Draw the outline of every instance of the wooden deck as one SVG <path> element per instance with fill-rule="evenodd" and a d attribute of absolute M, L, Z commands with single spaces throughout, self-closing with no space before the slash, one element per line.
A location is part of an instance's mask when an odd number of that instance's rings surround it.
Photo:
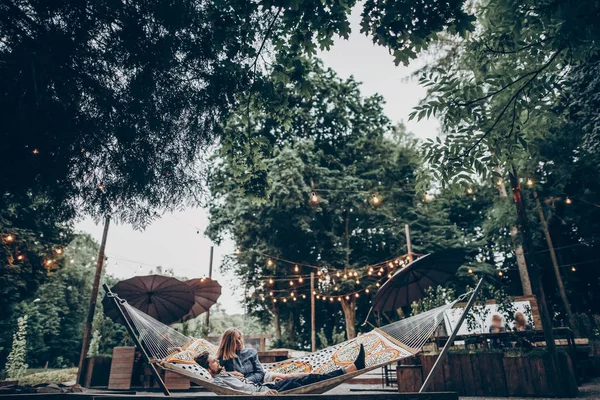
<path fill-rule="evenodd" d="M 337 395 L 298 395 L 276 396 L 268 396 L 268 399 L 305 400 L 321 400 L 326 397 L 329 400 L 458 400 L 458 394 L 454 392 L 431 392 L 427 393 L 389 393 L 381 394 L 365 393 Z M 110 399 L 133 400 L 155 400 L 158 398 L 167 398 L 158 393 L 154 394 L 112 394 L 90 393 L 80 393 L 76 394 L 36 394 L 4 395 L 0 396 L 1 400 L 23 400 L 28 399 L 51 400 L 106 400 Z M 177 393 L 172 396 L 174 398 L 183 398 L 191 400 L 214 400 L 217 398 L 225 400 L 230 397 L 236 400 L 256 400 L 258 396 L 219 396 L 202 394 L 186 393 Z"/>

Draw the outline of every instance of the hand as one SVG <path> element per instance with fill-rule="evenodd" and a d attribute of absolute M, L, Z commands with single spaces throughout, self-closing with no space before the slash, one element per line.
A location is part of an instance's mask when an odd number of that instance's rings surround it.
<path fill-rule="evenodd" d="M 284 378 L 280 376 L 276 377 L 273 380 L 273 382 L 278 382 L 285 379 L 286 378 Z"/>

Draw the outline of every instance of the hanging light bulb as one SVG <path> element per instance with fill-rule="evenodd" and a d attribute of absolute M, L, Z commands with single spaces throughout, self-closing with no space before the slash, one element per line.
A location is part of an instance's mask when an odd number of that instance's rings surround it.
<path fill-rule="evenodd" d="M 317 273 L 318 277 L 319 276 L 322 274 L 321 270 L 318 270 Z"/>
<path fill-rule="evenodd" d="M 303 282 L 303 278 L 301 277 L 300 276 L 298 280 L 301 284 Z"/>
<path fill-rule="evenodd" d="M 529 187 L 533 186 L 534 182 L 531 178 L 528 178 L 526 182 L 527 186 L 529 186 Z"/>
<path fill-rule="evenodd" d="M 374 205 L 379 205 L 381 200 L 379 196 L 377 194 L 373 194 L 371 198 L 371 203 Z"/>
<path fill-rule="evenodd" d="M 39 150 L 37 148 L 33 150 L 33 154 L 39 154 Z"/>
<path fill-rule="evenodd" d="M 358 292 L 357 294 L 356 292 L 355 297 L 358 298 L 359 296 Z"/>
<path fill-rule="evenodd" d="M 333 302 L 334 300 L 334 298 L 332 297 L 330 297 L 330 301 Z"/>
<path fill-rule="evenodd" d="M 270 291 L 269 294 L 271 297 L 273 296 L 274 292 L 272 291 Z"/>
<path fill-rule="evenodd" d="M 348 277 L 348 275 L 346 274 L 344 274 L 344 279 L 347 279 Z"/>
<path fill-rule="evenodd" d="M 576 270 L 575 266 L 572 266 L 571 269 L 572 272 L 576 272 Z"/>
<path fill-rule="evenodd" d="M 428 202 L 432 200 L 433 200 L 434 197 L 433 196 L 429 194 L 425 194 L 424 199 L 426 199 L 424 200 Z"/>
<path fill-rule="evenodd" d="M 295 297 L 293 297 L 293 301 L 296 301 L 298 299 Z"/>
<path fill-rule="evenodd" d="M 269 284 L 273 284 L 274 282 L 273 278 L 269 278 Z"/>
<path fill-rule="evenodd" d="M 24 256 L 21 254 L 17 256 L 17 260 L 18 260 L 20 261 L 24 259 Z"/>
<path fill-rule="evenodd" d="M 294 283 L 291 279 L 290 282 L 290 286 L 294 286 Z"/>
<path fill-rule="evenodd" d="M 468 188 L 467 191 L 467 192 L 469 195 L 473 194 L 473 189 L 472 188 Z"/>
<path fill-rule="evenodd" d="M 379 271 L 383 273 L 384 272 L 384 268 L 382 266 Z"/>
<path fill-rule="evenodd" d="M 313 295 L 316 295 L 318 293 L 315 291 L 313 291 Z"/>
<path fill-rule="evenodd" d="M 302 294 L 302 298 L 305 299 L 306 299 L 306 295 L 304 294 Z"/>
<path fill-rule="evenodd" d="M 9 234 L 5 236 L 5 241 L 8 242 L 12 242 L 16 239 L 15 238 L 12 234 Z"/>
<path fill-rule="evenodd" d="M 360 284 L 360 280 L 358 278 L 356 281 L 356 284 Z"/>
<path fill-rule="evenodd" d="M 503 272 L 501 271 L 499 271 L 498 274 L 499 276 L 503 276 Z"/>
<path fill-rule="evenodd" d="M 319 199 L 316 193 L 317 192 L 312 192 L 311 195 L 310 199 L 311 203 L 315 204 L 318 203 Z"/>
<path fill-rule="evenodd" d="M 341 273 L 338 271 L 337 270 L 336 276 L 339 277 L 341 276 Z"/>
<path fill-rule="evenodd" d="M 48 266 L 52 264 L 52 260 L 47 260 L 46 263 L 47 267 Z"/>
<path fill-rule="evenodd" d="M 272 259 L 269 258 L 267 261 L 267 265 L 270 267 L 271 265 L 272 267 L 274 263 Z"/>
<path fill-rule="evenodd" d="M 56 250 L 55 248 L 55 252 L 58 254 L 62 254 L 63 250 L 61 248 L 57 248 Z"/>
<path fill-rule="evenodd" d="M 341 297 L 340 297 L 338 297 L 338 301 L 340 301 L 341 303 L 342 299 Z"/>
<path fill-rule="evenodd" d="M 277 301 L 276 297 L 275 299 L 274 297 L 273 302 L 276 303 Z"/>
<path fill-rule="evenodd" d="M 317 300 L 321 298 L 320 297 L 318 294 L 316 297 Z"/>
<path fill-rule="evenodd" d="M 394 266 L 392 262 L 389 262 L 388 265 L 389 268 L 394 268 Z"/>
<path fill-rule="evenodd" d="M 572 204 L 572 200 L 571 199 L 567 197 L 565 201 L 566 204 Z"/>
<path fill-rule="evenodd" d="M 345 297 L 347 301 L 348 299 L 349 301 L 350 297 L 348 295 Z"/>
<path fill-rule="evenodd" d="M 239 248 L 236 249 L 236 254 L 239 255 L 241 254 L 241 249 Z"/>
<path fill-rule="evenodd" d="M 469 275 L 470 274 L 474 273 L 473 272 L 473 271 L 470 267 L 468 270 Z"/>
<path fill-rule="evenodd" d="M 369 273 L 370 271 L 371 273 L 374 271 L 373 267 L 370 267 L 369 269 Z"/>
<path fill-rule="evenodd" d="M 376 284 L 377 287 L 380 287 L 380 283 L 378 281 Z"/>
<path fill-rule="evenodd" d="M 295 265 L 294 270 L 296 272 L 300 271 L 299 270 L 299 266 L 297 265 Z"/>
<path fill-rule="evenodd" d="M 387 275 L 388 279 L 392 277 L 392 274 L 390 273 Z"/>
<path fill-rule="evenodd" d="M 367 294 L 371 291 L 367 288 L 365 291 Z"/>
<path fill-rule="evenodd" d="M 288 301 L 286 300 L 288 299 L 284 298 L 282 300 L 284 303 Z"/>

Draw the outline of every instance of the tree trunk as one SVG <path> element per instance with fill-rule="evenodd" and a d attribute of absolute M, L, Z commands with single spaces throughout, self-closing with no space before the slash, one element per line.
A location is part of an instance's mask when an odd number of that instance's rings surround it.
<path fill-rule="evenodd" d="M 281 326 L 280 323 L 279 308 L 278 304 L 274 303 L 273 306 L 274 323 L 275 327 L 275 337 L 278 342 L 281 342 L 282 336 Z"/>
<path fill-rule="evenodd" d="M 516 258 L 521 283 L 522 287 L 522 291 L 524 296 L 532 296 L 532 291 L 530 279 L 524 254 L 522 245 L 518 243 L 518 230 L 516 226 L 512 226 L 510 232 L 512 240 Z M 501 197 L 508 197 L 505 186 L 503 182 L 499 182 L 498 186 L 499 192 Z"/>
<path fill-rule="evenodd" d="M 348 300 L 342 299 L 341 303 L 345 318 L 346 331 L 348 340 L 352 339 L 356 337 L 356 331 L 355 327 L 356 323 L 356 297 L 352 297 Z"/>
<path fill-rule="evenodd" d="M 540 220 L 545 236 L 549 250 L 554 272 L 556 278 L 560 296 L 571 328 L 576 336 L 579 336 L 569 301 L 566 294 L 563 282 L 551 237 L 549 232 L 547 223 L 536 191 L 533 192 Z"/>
<path fill-rule="evenodd" d="M 518 227 L 520 233 L 524 251 L 527 256 L 526 260 L 528 268 L 528 273 L 531 281 L 533 292 L 536 296 L 539 308 L 542 325 L 546 342 L 546 347 L 552 358 L 556 367 L 558 367 L 555 343 L 552 328 L 552 322 L 548 308 L 535 253 L 533 250 L 533 243 L 529 226 L 525 204 L 522 195 L 521 188 L 515 168 L 513 165 L 509 175 L 515 205 L 517 213 Z"/>
<path fill-rule="evenodd" d="M 293 309 L 290 309 L 289 313 L 288 330 L 288 335 L 290 342 L 291 343 L 295 343 L 295 337 L 296 339 L 295 330 L 295 322 L 294 317 L 295 319 L 295 314 Z"/>

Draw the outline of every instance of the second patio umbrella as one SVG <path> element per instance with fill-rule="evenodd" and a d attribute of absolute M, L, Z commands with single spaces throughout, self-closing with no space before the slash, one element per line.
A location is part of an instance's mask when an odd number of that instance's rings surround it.
<path fill-rule="evenodd" d="M 194 298 L 195 302 L 188 314 L 184 316 L 184 320 L 194 318 L 208 311 L 210 307 L 216 303 L 221 294 L 221 285 L 215 280 L 208 278 L 200 278 L 196 279 L 192 279 L 184 282 L 191 287 L 194 293 Z"/>

